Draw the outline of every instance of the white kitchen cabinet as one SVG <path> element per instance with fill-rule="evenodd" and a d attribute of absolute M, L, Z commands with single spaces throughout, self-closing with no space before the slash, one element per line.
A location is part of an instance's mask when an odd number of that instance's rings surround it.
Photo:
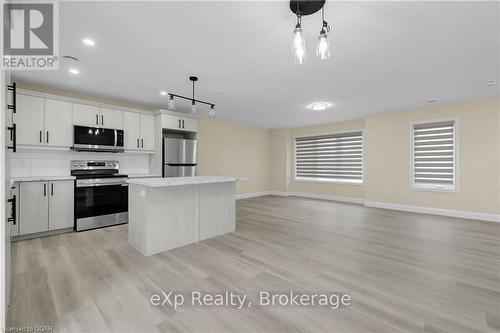
<path fill-rule="evenodd" d="M 19 94 L 17 96 L 17 103 L 18 103 L 16 112 L 13 116 L 14 122 L 17 126 L 17 130 L 16 137 L 18 145 L 40 145 L 44 144 L 44 98 Z"/>
<path fill-rule="evenodd" d="M 19 235 L 24 235 L 73 227 L 74 223 L 74 182 L 70 180 L 59 181 L 21 182 L 19 188 Z"/>
<path fill-rule="evenodd" d="M 71 179 L 67 181 L 53 181 L 48 183 L 48 191 L 49 195 L 48 206 L 49 217 L 48 222 L 48 230 L 55 230 L 65 228 L 69 228 L 74 226 L 74 183 Z"/>
<path fill-rule="evenodd" d="M 183 131 L 196 132 L 197 130 L 197 119 L 193 118 L 178 116 L 171 115 L 167 114 L 161 114 L 161 124 L 163 129 L 170 129 Z"/>
<path fill-rule="evenodd" d="M 33 96 L 18 94 L 18 107 L 17 111 L 14 115 L 14 122 L 17 126 L 17 144 L 21 146 L 25 145 L 30 146 L 70 147 L 72 144 L 72 103 Z"/>
<path fill-rule="evenodd" d="M 68 147 L 72 146 L 73 142 L 72 111 L 72 103 L 50 99 L 45 99 L 45 144 L 49 146 Z"/>
<path fill-rule="evenodd" d="M 140 122 L 141 144 L 141 149 L 150 151 L 154 151 L 155 147 L 155 118 L 153 115 L 149 115 L 141 114 L 140 117 Z"/>
<path fill-rule="evenodd" d="M 177 130 L 181 128 L 180 117 L 163 114 L 162 116 L 161 114 L 161 124 L 163 129 L 173 129 Z"/>
<path fill-rule="evenodd" d="M 100 123 L 99 107 L 95 106 L 76 103 L 73 103 L 73 124 L 75 125 L 93 127 L 98 127 Z"/>
<path fill-rule="evenodd" d="M 119 129 L 124 129 L 124 113 L 123 111 L 107 108 L 101 107 L 99 108 L 100 116 L 100 124 L 99 126 L 104 128 Z"/>
<path fill-rule="evenodd" d="M 126 150 L 154 151 L 154 136 L 155 130 L 154 126 L 155 122 L 155 117 L 152 115 L 141 114 L 130 112 L 124 112 L 124 144 Z"/>
<path fill-rule="evenodd" d="M 182 118 L 182 126 L 183 130 L 193 132 L 197 132 L 198 129 L 197 124 L 197 119 L 190 118 L 184 117 L 186 118 Z"/>
<path fill-rule="evenodd" d="M 22 235 L 48 231 L 48 220 L 49 216 L 48 211 L 49 207 L 48 202 L 47 182 L 24 182 L 20 184 L 19 196 L 19 206 L 20 210 L 19 215 L 19 234 Z"/>
<path fill-rule="evenodd" d="M 123 129 L 124 127 L 123 120 L 124 122 L 123 114 L 124 112 L 119 110 L 108 108 L 82 104 L 77 103 L 73 103 L 73 125 L 107 128 L 118 129 Z"/>
<path fill-rule="evenodd" d="M 124 149 L 129 150 L 139 150 L 140 148 L 141 127 L 140 126 L 140 114 L 131 112 L 124 112 Z"/>

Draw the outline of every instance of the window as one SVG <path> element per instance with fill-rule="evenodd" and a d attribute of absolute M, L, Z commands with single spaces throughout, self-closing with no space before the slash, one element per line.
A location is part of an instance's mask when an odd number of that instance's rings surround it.
<path fill-rule="evenodd" d="M 300 180 L 329 181 L 336 182 L 363 183 L 363 138 L 361 130 L 356 132 L 344 133 L 307 137 L 295 138 L 295 179 Z"/>
<path fill-rule="evenodd" d="M 456 140 L 455 121 L 450 120 L 430 123 L 417 123 L 412 125 L 412 186 L 417 189 L 456 190 Z"/>

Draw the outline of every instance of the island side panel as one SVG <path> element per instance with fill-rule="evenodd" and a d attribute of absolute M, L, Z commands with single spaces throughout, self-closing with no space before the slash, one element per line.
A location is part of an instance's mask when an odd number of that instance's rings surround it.
<path fill-rule="evenodd" d="M 182 186 L 173 186 L 148 188 L 148 197 L 147 228 L 146 241 L 147 255 L 157 254 L 171 249 L 193 243 L 199 241 L 198 220 L 199 216 L 198 199 L 198 185 L 184 185 Z"/>
<path fill-rule="evenodd" d="M 128 203 L 129 210 L 128 237 L 129 244 L 132 246 L 144 255 L 146 255 L 146 194 L 145 187 L 141 186 L 142 185 L 129 184 Z"/>
<path fill-rule="evenodd" d="M 227 233 L 235 231 L 235 182 L 221 182 L 223 183 L 201 184 L 199 196 L 200 204 L 199 215 L 200 213 L 199 230 L 200 240 L 206 239 Z"/>

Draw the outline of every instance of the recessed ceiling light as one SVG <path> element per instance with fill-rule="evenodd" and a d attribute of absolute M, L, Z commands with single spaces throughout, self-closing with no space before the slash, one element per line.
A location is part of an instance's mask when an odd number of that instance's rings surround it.
<path fill-rule="evenodd" d="M 160 94 L 164 96 L 168 95 L 167 94 L 167 92 L 165 91 L 161 91 Z"/>
<path fill-rule="evenodd" d="M 426 103 L 434 103 L 437 101 L 435 100 L 430 100 L 426 101 Z"/>
<path fill-rule="evenodd" d="M 489 80 L 491 81 L 487 81 L 483 84 L 486 86 L 492 86 L 497 84 L 498 83 L 494 80 Z"/>
<path fill-rule="evenodd" d="M 79 74 L 79 70 L 74 68 L 73 68 L 69 69 L 69 71 L 70 73 L 75 75 Z"/>
<path fill-rule="evenodd" d="M 90 46 L 95 46 L 95 41 L 91 39 L 87 38 L 85 38 L 82 40 L 85 45 Z"/>
<path fill-rule="evenodd" d="M 322 111 L 328 108 L 329 107 L 329 103 L 325 102 L 315 102 L 317 103 L 313 103 L 310 105 L 310 109 L 314 111 Z"/>

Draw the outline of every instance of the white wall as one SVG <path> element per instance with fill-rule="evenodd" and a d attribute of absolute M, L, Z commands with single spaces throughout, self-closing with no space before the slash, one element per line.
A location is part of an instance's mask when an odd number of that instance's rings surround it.
<path fill-rule="evenodd" d="M 120 162 L 120 173 L 129 175 L 138 174 L 145 174 L 149 173 L 149 155 L 140 153 L 101 153 L 66 151 L 49 151 L 27 150 L 18 150 L 18 152 L 11 155 L 11 177 L 36 176 L 63 176 L 70 175 L 70 160 L 116 160 Z"/>

